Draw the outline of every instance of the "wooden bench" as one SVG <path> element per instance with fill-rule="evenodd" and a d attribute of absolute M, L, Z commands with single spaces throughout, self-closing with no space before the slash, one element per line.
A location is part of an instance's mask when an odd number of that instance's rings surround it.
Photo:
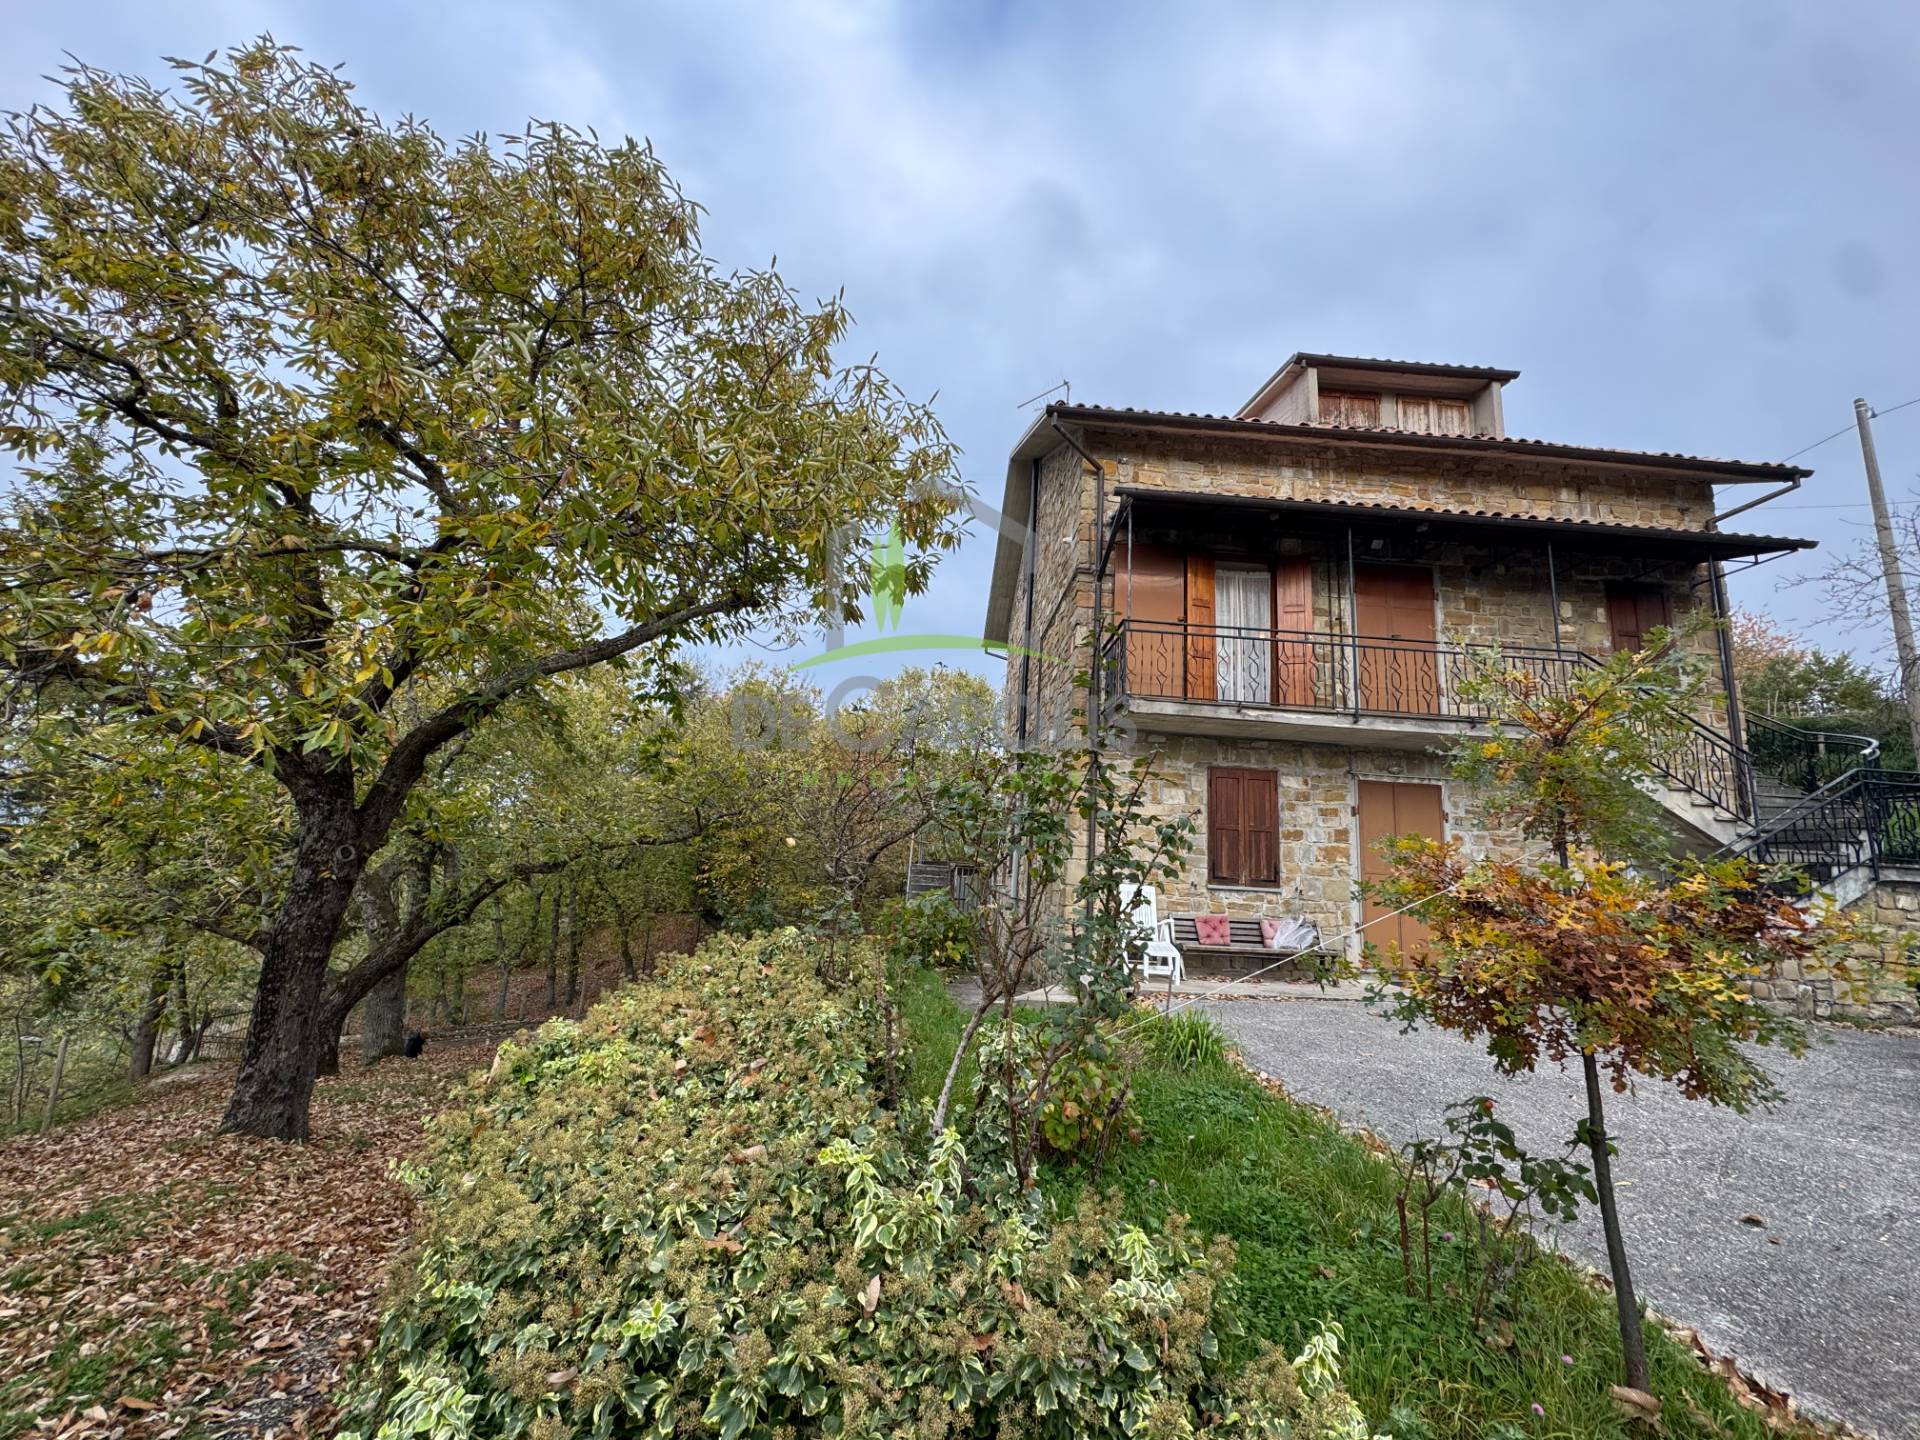
<path fill-rule="evenodd" d="M 1286 949 L 1270 949 L 1264 944 L 1258 918 L 1230 918 L 1230 944 L 1203 946 L 1199 941 L 1195 914 L 1174 914 L 1173 918 L 1173 941 L 1181 951 L 1188 973 L 1234 976 L 1260 971 L 1263 977 L 1279 980 L 1312 978 L 1313 961 L 1292 961 Z"/>

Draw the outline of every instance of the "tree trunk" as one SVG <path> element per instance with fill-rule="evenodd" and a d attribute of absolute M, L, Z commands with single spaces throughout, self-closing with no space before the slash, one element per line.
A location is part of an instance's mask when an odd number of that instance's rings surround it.
<path fill-rule="evenodd" d="M 569 1012 L 573 1010 L 580 998 L 580 962 L 581 941 L 579 907 L 580 887 L 576 884 L 569 892 L 566 921 L 568 956 L 567 960 L 565 1004 Z"/>
<path fill-rule="evenodd" d="M 196 1019 L 185 1053 L 183 1063 L 189 1063 L 198 1059 L 202 1052 L 206 1036 L 214 1019 L 210 1008 L 202 1012 Z"/>
<path fill-rule="evenodd" d="M 342 1013 L 336 1021 L 323 1012 L 317 1022 L 314 1038 L 315 1049 L 313 1067 L 315 1076 L 338 1076 L 340 1069 L 340 1042 L 348 1014 Z"/>
<path fill-rule="evenodd" d="M 499 973 L 493 1016 L 494 1022 L 503 1022 L 506 1018 L 509 996 L 512 967 L 505 940 L 504 900 L 497 894 L 492 901 L 492 922 L 494 946 Z"/>
<path fill-rule="evenodd" d="M 401 1054 L 405 1044 L 408 964 L 403 964 L 369 990 L 361 1006 L 362 1028 L 361 1055 L 366 1063 Z"/>
<path fill-rule="evenodd" d="M 328 966 L 339 929 L 365 865 L 350 773 L 341 767 L 326 776 L 303 776 L 296 797 L 298 820 L 294 862 L 283 901 L 261 945 L 262 960 L 239 1072 L 219 1131 L 302 1142 L 309 1136 L 309 1110 L 317 1063 L 328 1041 L 337 1049 L 337 1029 L 322 1034 L 323 996 Z"/>
<path fill-rule="evenodd" d="M 64 1080 L 64 1073 L 72 1037 L 69 1031 L 62 1033 L 54 1062 L 44 1114 L 42 1129 L 49 1131 L 52 1127 Z"/>
<path fill-rule="evenodd" d="M 130 1081 L 137 1084 L 147 1078 L 152 1068 L 157 1038 L 158 1024 L 165 1002 L 165 975 L 157 971 L 150 979 L 146 1000 L 139 1014 L 133 1034 L 129 1061 L 128 1076 Z"/>
<path fill-rule="evenodd" d="M 1611 1173 L 1609 1143 L 1606 1132 L 1601 1084 L 1595 1055 L 1590 1050 L 1582 1055 L 1588 1110 L 1586 1134 L 1603 1221 L 1604 1234 L 1613 1283 L 1623 1355 L 1624 1382 L 1628 1387 L 1645 1392 L 1650 1386 L 1640 1315 L 1627 1261 Z"/>
<path fill-rule="evenodd" d="M 171 979 L 171 993 L 168 1005 L 169 1022 L 174 1032 L 169 1049 L 168 1062 L 172 1066 L 184 1062 L 187 1039 L 191 1029 L 190 1000 L 186 967 L 183 962 L 175 962 L 169 967 Z"/>
<path fill-rule="evenodd" d="M 546 956 L 546 1007 L 550 1014 L 558 1008 L 558 973 L 557 969 L 561 914 L 561 896 L 556 892 L 552 909 Z"/>
<path fill-rule="evenodd" d="M 10 1101 L 10 1119 L 13 1126 L 18 1127 L 24 1119 L 28 1086 L 27 1049 L 24 1032 L 18 1014 L 12 1018 L 16 1044 L 16 1068 Z"/>

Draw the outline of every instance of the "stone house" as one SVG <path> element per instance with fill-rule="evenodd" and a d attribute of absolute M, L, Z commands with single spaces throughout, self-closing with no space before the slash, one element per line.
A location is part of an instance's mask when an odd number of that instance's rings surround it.
<path fill-rule="evenodd" d="M 1472 851 L 1514 850 L 1520 839 L 1492 828 L 1448 771 L 1443 749 L 1484 721 L 1458 691 L 1471 651 L 1493 645 L 1552 685 L 1657 627 L 1726 612 L 1725 572 L 1814 542 L 1721 528 L 1730 513 L 1792 489 L 1810 472 L 1799 467 L 1557 443 L 1508 435 L 1502 397 L 1513 370 L 1297 353 L 1228 417 L 1053 403 L 1037 418 L 1010 454 L 985 636 L 1007 652 L 1007 742 L 1018 747 L 1083 743 L 1086 705 L 1099 705 L 1120 747 L 1157 754 L 1154 806 L 1195 815 L 1200 837 L 1185 872 L 1166 888 L 1162 912 L 1239 919 L 1230 951 L 1200 946 L 1191 922 L 1179 932 L 1192 968 L 1264 968 L 1255 919 L 1308 921 L 1326 938 L 1364 933 L 1378 943 L 1418 941 L 1417 922 L 1380 913 L 1358 890 L 1384 866 L 1372 844 L 1396 832 L 1458 837 Z M 1802 734 L 1740 713 L 1724 626 L 1696 633 L 1712 694 L 1664 765 L 1656 794 L 1679 847 L 1811 843 L 1805 800 L 1833 776 L 1872 761 L 1862 741 Z M 1881 855 L 1849 869 L 1856 898 L 1898 910 L 1903 882 Z"/>

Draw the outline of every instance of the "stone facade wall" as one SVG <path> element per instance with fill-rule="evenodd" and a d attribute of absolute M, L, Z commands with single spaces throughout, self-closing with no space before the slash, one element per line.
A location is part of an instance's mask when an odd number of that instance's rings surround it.
<path fill-rule="evenodd" d="M 1136 751 L 1153 754 L 1153 779 L 1146 809 L 1156 816 L 1192 814 L 1203 822 L 1181 874 L 1162 885 L 1161 912 L 1308 919 L 1328 938 L 1353 932 L 1360 919 L 1357 785 L 1361 779 L 1441 785 L 1448 838 L 1458 839 L 1470 855 L 1529 853 L 1530 847 L 1516 831 L 1490 826 L 1461 782 L 1451 779 L 1444 756 L 1347 748 L 1323 744 L 1148 734 L 1136 738 Z M 1279 799 L 1278 884 L 1270 888 L 1210 884 L 1205 823 L 1207 772 L 1214 765 L 1274 769 Z M 1346 949 L 1357 960 L 1360 941 L 1353 939 Z"/>
<path fill-rule="evenodd" d="M 1089 449 L 1114 459 L 1113 483 L 1183 492 L 1490 511 L 1538 517 L 1702 529 L 1715 510 L 1712 481 L 1550 459 L 1382 449 L 1375 452 L 1345 445 L 1287 447 L 1283 455 L 1271 444 L 1183 437 L 1116 430 L 1088 436 Z"/>
<path fill-rule="evenodd" d="M 1092 559 L 1093 492 L 1083 461 L 1063 445 L 1042 461 L 1033 536 L 1033 634 L 1029 644 L 1026 630 L 1027 566 L 1023 564 L 1015 589 L 1009 638 L 1012 645 L 1033 650 L 1025 667 L 1028 689 L 1027 739 L 1030 744 L 1045 746 L 1067 743 L 1082 727 L 1092 619 L 1093 598 Z M 1015 650 L 1007 668 L 1005 722 L 1009 744 L 1016 740 L 1023 658 Z"/>
<path fill-rule="evenodd" d="M 1107 466 L 1108 516 L 1116 510 L 1115 486 L 1152 486 L 1186 493 L 1294 498 L 1497 511 L 1550 518 L 1702 528 L 1715 509 L 1711 482 L 1547 461 L 1302 446 L 1278 454 L 1272 446 L 1162 436 L 1116 430 L 1087 434 L 1086 444 Z M 1093 615 L 1094 487 L 1082 458 L 1063 444 L 1041 462 L 1034 537 L 1034 657 L 1029 666 L 1029 743 L 1064 744 L 1081 729 Z M 1556 637 L 1544 540 L 1527 535 L 1506 546 L 1433 541 L 1387 520 L 1370 523 L 1367 538 L 1383 541 L 1361 558 L 1430 564 L 1434 569 L 1441 640 L 1551 647 Z M 1711 609 L 1705 566 L 1652 565 L 1644 557 L 1562 554 L 1557 561 L 1560 643 L 1602 657 L 1611 646 L 1604 585 L 1612 579 L 1663 585 L 1676 624 Z M 1344 634 L 1346 593 L 1345 559 L 1324 541 L 1283 540 L 1279 552 L 1314 555 L 1315 628 Z M 1115 549 L 1103 602 L 1111 614 L 1126 607 L 1124 543 Z M 1026 569 L 1023 565 L 1015 587 L 1009 639 L 1025 645 Z M 1710 677 L 1718 677 L 1717 639 L 1705 631 L 1693 641 Z M 1009 740 L 1017 723 L 1020 669 L 1016 656 L 1007 677 Z M 1724 724 L 1724 695 L 1711 708 Z"/>
<path fill-rule="evenodd" d="M 1920 1020 L 1920 1002 L 1913 985 L 1916 970 L 1908 950 L 1920 930 L 1920 870 L 1886 873 L 1848 911 L 1880 929 L 1882 935 L 1871 944 L 1863 945 L 1855 958 L 1856 971 L 1850 978 L 1802 974 L 1796 969 L 1752 983 L 1753 994 L 1803 1016 L 1910 1025 Z"/>

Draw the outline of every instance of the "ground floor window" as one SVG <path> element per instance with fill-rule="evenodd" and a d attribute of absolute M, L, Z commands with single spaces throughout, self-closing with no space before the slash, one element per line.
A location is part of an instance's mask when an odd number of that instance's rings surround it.
<path fill-rule="evenodd" d="M 1274 770 L 1216 766 L 1208 771 L 1207 811 L 1208 877 L 1212 884 L 1269 886 L 1277 883 L 1277 774 Z"/>

